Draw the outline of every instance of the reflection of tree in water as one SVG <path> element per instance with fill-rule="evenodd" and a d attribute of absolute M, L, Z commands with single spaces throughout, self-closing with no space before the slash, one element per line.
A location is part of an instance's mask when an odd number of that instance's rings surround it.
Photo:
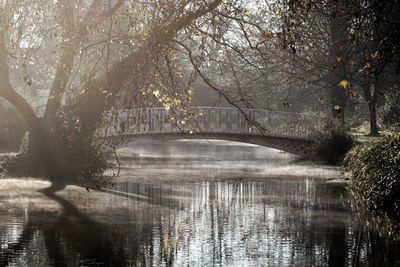
<path fill-rule="evenodd" d="M 350 219 L 347 211 L 337 199 L 339 194 L 335 187 L 315 183 L 311 180 L 304 182 L 271 180 L 267 183 L 230 182 L 222 183 L 194 183 L 175 185 L 146 185 L 127 183 L 118 185 L 118 189 L 130 193 L 126 194 L 118 190 L 105 192 L 112 194 L 106 201 L 113 204 L 122 196 L 132 203 L 143 202 L 149 210 L 139 213 L 129 212 L 129 222 L 122 224 L 110 224 L 97 222 L 84 214 L 70 202 L 54 193 L 64 188 L 56 185 L 41 191 L 49 198 L 54 200 L 64 208 L 62 214 L 39 212 L 31 213 L 18 240 L 1 247 L 0 266 L 19 261 L 23 258 L 33 257 L 32 251 L 48 257 L 48 262 L 67 265 L 93 265 L 97 264 L 118 266 L 135 265 L 229 265 L 235 263 L 250 263 L 288 265 L 308 265 L 319 263 L 332 266 L 371 265 L 395 266 L 400 256 L 399 245 L 380 238 Z M 153 212 L 161 207 L 166 208 L 161 212 Z M 36 250 L 31 248 L 33 242 Z"/>
<path fill-rule="evenodd" d="M 27 215 L 28 219 L 21 234 L 16 241 L 1 247 L 0 254 L 0 266 L 6 266 L 12 263 L 20 260 L 19 257 L 31 257 L 29 251 L 32 243 L 40 242 L 40 238 L 44 240 L 45 245 L 33 253 L 39 253 L 41 259 L 47 253 L 49 262 L 58 266 L 69 265 L 77 266 L 82 265 L 100 265 L 121 266 L 142 264 L 145 261 L 143 248 L 149 247 L 152 242 L 151 225 L 144 224 L 140 229 L 135 227 L 130 228 L 127 236 L 127 229 L 119 229 L 118 226 L 97 222 L 79 211 L 72 203 L 54 193 L 63 189 L 65 185 L 54 185 L 41 191 L 44 194 L 61 205 L 63 209 L 62 214 L 57 214 L 45 212 L 34 212 Z"/>
<path fill-rule="evenodd" d="M 190 207 L 191 213 L 181 213 L 171 224 L 175 229 L 174 236 L 180 245 L 176 249 L 176 262 L 178 266 L 187 264 L 188 260 L 186 256 L 190 255 L 192 263 L 202 265 L 246 265 L 250 264 L 273 266 L 309 266 L 314 265 L 345 266 L 355 262 L 361 265 L 366 265 L 373 261 L 386 263 L 390 266 L 400 259 L 400 254 L 392 251 L 399 251 L 400 247 L 398 243 L 388 241 L 380 238 L 374 233 L 360 227 L 356 221 L 351 218 L 348 209 L 344 207 L 339 198 L 344 188 L 323 184 L 316 184 L 311 180 L 305 183 L 288 180 L 265 183 L 207 183 L 192 190 L 198 194 L 195 203 Z M 361 238 L 360 234 L 370 238 Z"/>

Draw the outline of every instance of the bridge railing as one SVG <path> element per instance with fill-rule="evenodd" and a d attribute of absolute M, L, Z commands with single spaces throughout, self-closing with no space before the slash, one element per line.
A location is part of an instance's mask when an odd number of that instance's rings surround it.
<path fill-rule="evenodd" d="M 311 139 L 315 132 L 317 127 L 322 121 L 321 117 L 307 114 L 255 109 L 239 109 L 227 107 L 198 107 L 194 109 L 198 115 L 195 124 L 188 122 L 188 115 L 183 112 L 173 112 L 164 108 L 144 108 L 124 110 L 119 110 L 113 114 L 109 114 L 111 122 L 110 126 L 107 131 L 107 135 L 128 134 L 174 133 L 181 132 L 191 132 L 235 134 L 260 135 L 307 139 Z"/>

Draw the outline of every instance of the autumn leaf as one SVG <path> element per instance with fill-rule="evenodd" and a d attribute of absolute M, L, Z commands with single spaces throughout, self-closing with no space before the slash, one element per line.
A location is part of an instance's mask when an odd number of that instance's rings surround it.
<path fill-rule="evenodd" d="M 271 33 L 266 31 L 261 31 L 260 33 L 260 37 L 264 39 L 266 39 L 270 37 L 271 35 Z"/>
<path fill-rule="evenodd" d="M 343 51 L 344 49 L 344 45 L 340 44 L 337 44 L 337 48 L 339 51 Z"/>
<path fill-rule="evenodd" d="M 241 7 L 240 6 L 239 11 L 243 13 L 248 13 L 249 11 L 249 9 L 245 7 Z"/>
<path fill-rule="evenodd" d="M 337 62 L 341 62 L 343 58 L 341 57 L 343 56 L 337 56 L 336 59 Z"/>
<path fill-rule="evenodd" d="M 334 107 L 335 112 L 336 110 L 337 115 L 339 115 L 340 116 L 342 112 L 341 107 L 340 105 L 336 104 Z"/>
<path fill-rule="evenodd" d="M 196 35 L 196 39 L 199 41 L 203 41 L 205 37 L 204 35 L 200 34 L 201 35 Z"/>
<path fill-rule="evenodd" d="M 30 77 L 26 76 L 23 78 L 23 79 L 25 83 L 29 86 L 33 85 L 32 84 L 32 79 Z"/>
<path fill-rule="evenodd" d="M 157 90 L 153 92 L 153 95 L 158 98 L 160 97 L 160 92 L 161 91 Z"/>
<path fill-rule="evenodd" d="M 351 91 L 348 93 L 348 97 L 354 99 L 358 97 L 358 92 L 356 91 Z"/>
<path fill-rule="evenodd" d="M 377 50 L 375 53 L 371 54 L 371 58 L 374 60 L 378 60 L 380 57 L 379 53 Z"/>
<path fill-rule="evenodd" d="M 350 83 L 349 81 L 344 79 L 345 80 L 341 80 L 338 85 L 343 88 L 345 89 L 349 87 L 350 87 Z"/>

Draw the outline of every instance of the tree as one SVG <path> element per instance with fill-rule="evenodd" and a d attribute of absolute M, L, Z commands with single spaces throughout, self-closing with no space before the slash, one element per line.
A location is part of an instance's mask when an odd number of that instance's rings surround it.
<path fill-rule="evenodd" d="M 378 135 L 377 115 L 376 108 L 379 99 L 398 82 L 400 61 L 399 52 L 399 28 L 400 22 L 398 16 L 400 5 L 399 1 L 355 1 L 328 0 L 326 1 L 285 1 L 289 11 L 284 14 L 287 39 L 294 35 L 301 36 L 293 39 L 299 59 L 297 67 L 306 71 L 313 70 L 313 76 L 318 77 L 317 81 L 321 81 L 331 88 L 331 109 L 334 117 L 343 118 L 348 99 L 357 100 L 360 90 L 368 109 L 371 135 Z M 306 14 L 305 19 L 300 23 L 292 23 L 300 8 Z"/>
<path fill-rule="evenodd" d="M 52 1 L 1 1 L 2 13 L 0 47 L 0 95 L 7 100 L 20 111 L 29 126 L 30 136 L 29 148 L 24 157 L 29 156 L 29 160 L 37 159 L 36 163 L 40 165 L 47 175 L 58 178 L 62 176 L 70 177 L 104 169 L 106 165 L 101 165 L 100 155 L 94 149 L 93 139 L 97 128 L 100 124 L 104 112 L 112 106 L 118 94 L 125 90 L 145 90 L 147 77 L 152 77 L 155 63 L 169 51 L 168 47 L 179 34 L 222 4 L 222 0 L 212 1 L 206 4 L 202 1 L 165 1 L 146 4 L 124 1 L 72 1 L 68 0 Z M 42 118 L 36 114 L 28 101 L 16 86 L 18 78 L 10 68 L 13 62 L 10 58 L 15 59 L 16 66 L 29 55 L 39 56 L 38 50 L 52 48 L 57 48 L 57 60 L 48 73 L 48 78 L 54 76 L 51 82 L 50 92 Z M 80 68 L 78 63 L 84 59 L 87 67 L 92 60 L 91 71 Z M 82 71 L 83 81 L 78 81 L 74 76 L 76 71 Z M 32 86 L 32 79 L 27 75 L 23 78 L 28 86 Z M 114 49 L 115 38 L 121 46 Z M 119 31 L 114 36 L 113 27 L 118 27 Z M 28 75 L 31 68 L 24 63 Z M 112 55 L 112 51 L 119 51 L 119 55 Z M 93 56 L 99 53 L 99 48 L 104 55 Z M 128 27 L 128 33 L 121 30 Z M 140 88 L 132 88 L 132 83 Z M 96 47 L 95 51 L 89 46 Z"/>
<path fill-rule="evenodd" d="M 202 69 L 206 62 L 205 55 L 211 52 L 210 44 L 218 44 L 237 52 L 244 50 L 243 44 L 237 51 L 238 43 L 243 43 L 238 36 L 224 41 L 227 36 L 235 32 L 240 27 L 251 28 L 251 35 L 259 37 L 260 25 L 251 22 L 251 14 L 245 6 L 255 7 L 257 1 L 185 0 L 140 2 L 124 0 L 94 0 L 90 1 L 70 0 L 42 0 L 14 1 L 2 0 L 0 6 L 2 15 L 0 25 L 0 95 L 12 104 L 26 120 L 30 134 L 29 146 L 15 164 L 19 166 L 21 162 L 30 163 L 29 172 L 35 171 L 57 179 L 75 177 L 91 176 L 102 172 L 107 166 L 96 143 L 97 130 L 101 127 L 107 112 L 119 105 L 138 103 L 144 107 L 158 102 L 170 109 L 184 110 L 192 117 L 196 116 L 190 110 L 192 93 L 190 87 L 194 73 L 207 80 Z M 38 111 L 32 107 L 32 96 L 45 87 L 49 88 L 44 110 Z M 192 71 L 185 71 L 180 65 L 186 62 L 193 64 Z M 211 87 L 226 98 L 228 102 L 233 103 L 219 88 Z"/>
<path fill-rule="evenodd" d="M 30 134 L 28 150 L 20 156 L 15 164 L 30 163 L 29 172 L 36 171 L 55 178 L 92 176 L 102 172 L 108 166 L 97 146 L 98 131 L 103 125 L 109 113 L 123 106 L 153 106 L 161 104 L 172 111 L 183 110 L 189 120 L 196 119 L 196 113 L 191 108 L 192 89 L 191 84 L 199 77 L 227 103 L 239 108 L 256 106 L 259 95 L 270 96 L 270 89 L 257 84 L 253 81 L 269 82 L 277 76 L 268 77 L 269 69 L 265 67 L 283 64 L 276 70 L 284 70 L 288 63 L 288 56 L 270 58 L 272 45 L 276 46 L 279 41 L 294 54 L 299 53 L 298 44 L 301 40 L 294 29 L 304 24 L 318 3 L 311 1 L 279 1 L 273 4 L 269 1 L 181 0 L 150 1 L 116 0 L 29 0 L 25 1 L 0 0 L 0 95 L 18 110 L 27 122 Z M 369 9 L 361 14 L 339 12 L 340 21 L 345 20 L 348 25 L 358 25 L 360 18 L 375 18 Z M 35 99 L 44 91 L 48 93 L 42 110 L 33 109 Z M 396 35 L 392 33 L 389 44 L 386 39 L 382 41 L 389 47 L 394 47 Z M 246 117 L 254 126 L 261 127 L 258 123 Z M 342 31 L 347 35 L 356 26 Z M 335 4 L 340 2 L 331 0 L 323 3 Z M 227 85 L 233 85 L 234 90 L 226 90 Z M 361 23 L 359 29 L 364 29 L 366 24 Z M 294 84 L 291 78 L 288 84 Z"/>
<path fill-rule="evenodd" d="M 398 16 L 400 9 L 400 1 L 379 1 L 371 0 L 364 2 L 355 2 L 353 5 L 353 11 L 347 15 L 353 21 L 354 49 L 354 53 L 359 65 L 358 71 L 354 74 L 354 80 L 360 84 L 363 94 L 368 106 L 370 121 L 370 135 L 378 135 L 377 112 L 377 107 L 378 99 L 383 97 L 394 85 L 398 84 L 399 80 L 400 60 L 399 46 L 400 40 L 400 20 Z"/>

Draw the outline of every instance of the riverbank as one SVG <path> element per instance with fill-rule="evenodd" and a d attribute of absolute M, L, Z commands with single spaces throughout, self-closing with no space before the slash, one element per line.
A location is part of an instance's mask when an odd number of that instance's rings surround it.
<path fill-rule="evenodd" d="M 366 142 L 354 148 L 348 153 L 346 161 L 346 167 L 351 173 L 350 189 L 356 198 L 365 205 L 365 208 L 374 212 L 374 213 L 386 215 L 399 221 L 400 215 L 400 147 L 400 132 L 392 132 L 384 135 L 372 141 Z"/>

